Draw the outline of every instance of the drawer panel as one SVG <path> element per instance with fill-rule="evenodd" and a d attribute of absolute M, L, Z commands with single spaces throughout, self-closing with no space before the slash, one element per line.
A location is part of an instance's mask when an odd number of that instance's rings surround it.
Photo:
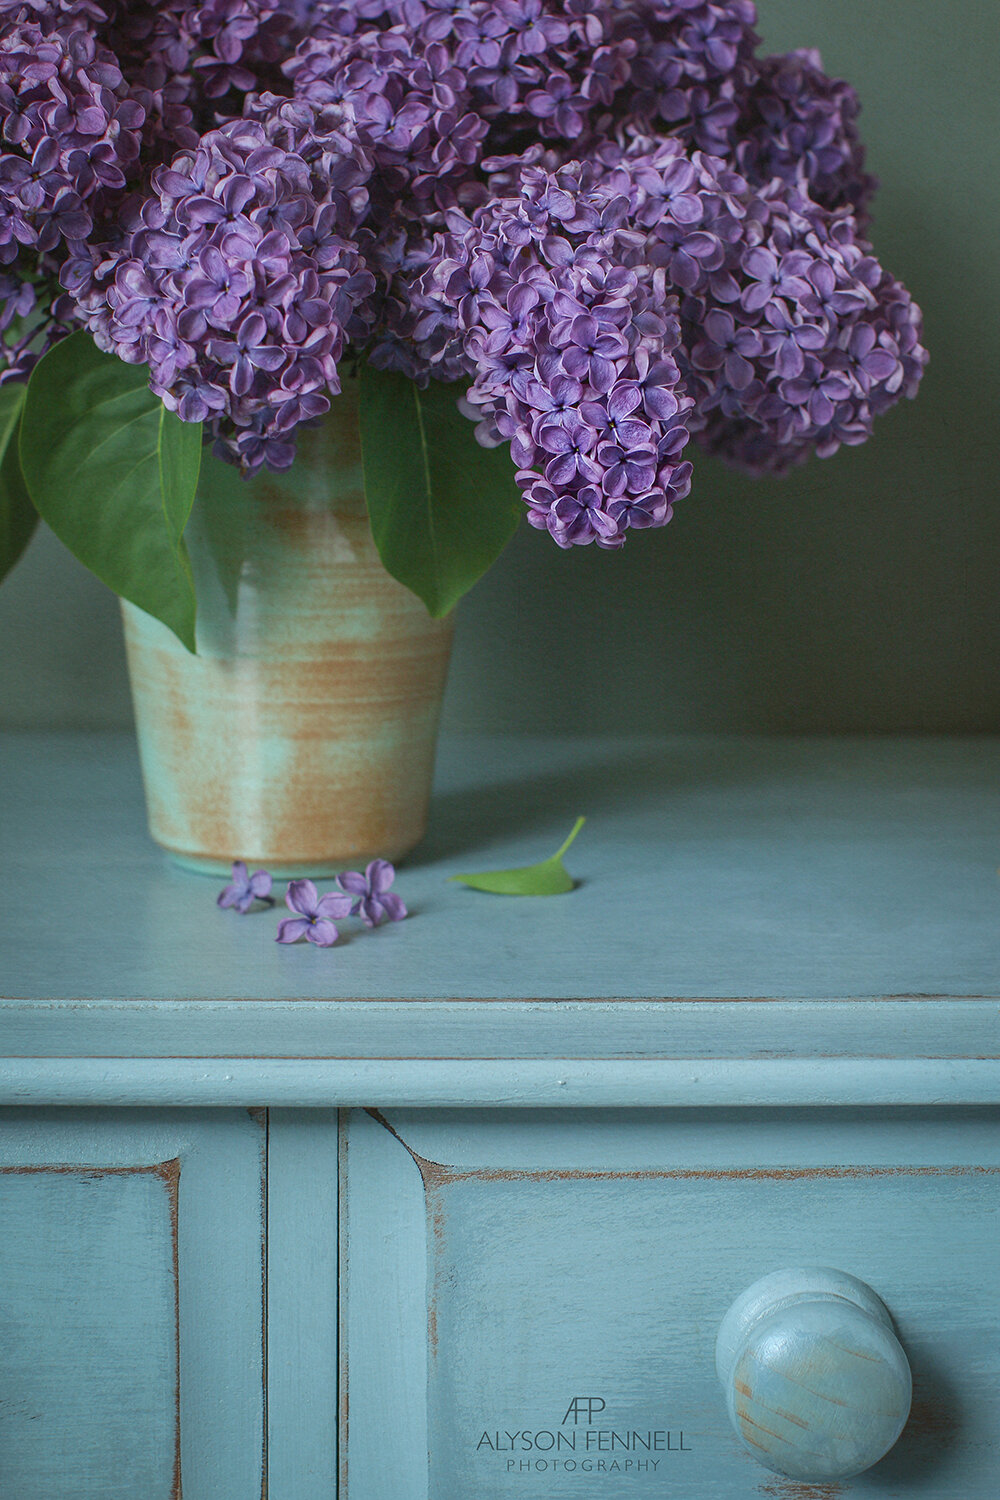
<path fill-rule="evenodd" d="M 349 1392 L 342 1473 L 342 1500 L 377 1500 L 390 1490 L 402 1500 L 474 1494 L 478 1500 L 695 1495 L 700 1499 L 906 1495 L 992 1500 L 998 1483 L 1000 1412 L 1000 1138 L 993 1113 L 930 1111 L 827 1111 L 429 1112 L 350 1113 L 343 1130 L 341 1195 L 343 1235 L 342 1378 Z M 715 1332 L 733 1299 L 759 1277 L 785 1266 L 832 1265 L 873 1285 L 889 1306 L 914 1373 L 914 1402 L 908 1426 L 890 1454 L 867 1473 L 838 1485 L 808 1486 L 778 1477 L 753 1461 L 729 1425 L 714 1366 Z"/>
<path fill-rule="evenodd" d="M 264 1123 L 244 1111 L 0 1111 L 0 1496 L 44 1500 L 72 1492 L 75 1500 L 181 1500 L 259 1500 L 263 1486 L 263 1207 Z"/>

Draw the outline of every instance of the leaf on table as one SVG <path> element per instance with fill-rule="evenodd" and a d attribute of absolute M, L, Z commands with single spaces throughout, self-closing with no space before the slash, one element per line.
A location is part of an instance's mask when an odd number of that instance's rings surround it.
<path fill-rule="evenodd" d="M 89 334 L 81 331 L 54 345 L 32 370 L 20 428 L 20 460 L 29 494 L 37 510 L 68 549 L 116 593 L 165 623 L 192 652 L 195 648 L 195 594 L 183 535 L 197 487 L 202 448 L 202 425 L 181 422 L 148 387 L 149 370 L 98 350 Z"/>
<path fill-rule="evenodd" d="M 531 866 L 487 872 L 455 875 L 449 878 L 471 888 L 497 894 L 520 896 L 547 896 L 567 893 L 573 890 L 576 883 L 566 870 L 562 858 L 579 833 L 585 821 L 585 817 L 579 817 L 567 838 L 553 856 L 542 862 Z"/>
<path fill-rule="evenodd" d="M 32 537 L 38 522 L 38 514 L 29 496 L 21 469 L 18 446 L 18 437 L 26 389 L 23 383 L 8 383 L 0 387 L 0 579 L 6 576 L 20 558 Z"/>

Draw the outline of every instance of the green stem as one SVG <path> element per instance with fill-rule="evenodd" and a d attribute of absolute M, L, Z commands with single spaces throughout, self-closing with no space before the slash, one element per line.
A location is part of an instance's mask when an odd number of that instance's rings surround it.
<path fill-rule="evenodd" d="M 576 821 L 569 835 L 563 844 L 552 858 L 553 861 L 561 859 L 574 841 L 586 821 L 585 817 L 581 816 Z"/>

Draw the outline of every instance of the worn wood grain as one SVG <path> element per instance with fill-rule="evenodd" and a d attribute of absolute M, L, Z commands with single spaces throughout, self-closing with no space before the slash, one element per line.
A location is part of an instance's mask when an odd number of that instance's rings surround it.
<path fill-rule="evenodd" d="M 402 1365 L 408 1338 L 377 1291 L 391 1244 L 395 1279 L 417 1284 L 426 1267 L 427 1412 L 430 1467 L 425 1473 L 409 1437 L 399 1455 L 393 1494 L 400 1500 L 471 1494 L 482 1500 L 534 1495 L 634 1496 L 679 1493 L 709 1500 L 814 1494 L 767 1473 L 751 1460 L 731 1430 L 714 1369 L 715 1332 L 736 1292 L 790 1259 L 840 1266 L 880 1288 L 915 1372 L 913 1415 L 895 1450 L 866 1475 L 814 1493 L 993 1500 L 1000 1457 L 996 1437 L 1000 1400 L 1000 1268 L 995 1252 L 1000 1196 L 1000 1142 L 995 1113 L 974 1116 L 929 1110 L 899 1116 L 873 1111 L 784 1115 L 631 1111 L 578 1115 L 390 1110 L 383 1142 L 372 1135 L 372 1117 L 349 1116 L 350 1141 L 343 1191 L 348 1222 L 365 1226 L 373 1257 L 351 1254 L 347 1291 L 354 1313 L 352 1391 L 377 1389 L 386 1412 L 413 1411 L 413 1382 L 403 1377 L 384 1390 L 384 1369 Z M 594 1421 L 566 1419 L 574 1397 L 595 1397 Z M 354 1430 L 351 1461 L 376 1462 L 375 1432 L 364 1446 Z M 380 1186 L 391 1180 L 397 1188 L 387 1200 Z"/>
<path fill-rule="evenodd" d="M 51 1500 L 66 1493 L 83 1500 L 197 1500 L 258 1500 L 262 1493 L 263 1405 L 261 1294 L 261 1127 L 243 1111 L 24 1111 L 0 1112 L 0 1323 L 0 1495 L 11 1500 Z"/>
<path fill-rule="evenodd" d="M 157 1167 L 49 1169 L 41 1164 L 0 1169 L 0 1207 L 5 1231 L 0 1239 L 0 1268 L 3 1339 L 0 1345 L 0 1493 L 24 1500 L 46 1500 L 68 1487 L 87 1500 L 130 1500 L 138 1491 L 153 1500 L 175 1500 L 179 1492 L 175 1276 L 169 1172 Z"/>
<path fill-rule="evenodd" d="M 425 1107 L 509 1105 L 531 1110 L 559 1105 L 598 1108 L 662 1106 L 705 1107 L 746 1104 L 752 1107 L 855 1104 L 1000 1104 L 1000 1064 L 994 1059 L 932 1059 L 662 1060 L 408 1060 L 168 1059 L 8 1058 L 0 1062 L 0 1104 L 122 1104 L 284 1106 L 421 1105 Z"/>
<path fill-rule="evenodd" d="M 997 829 L 1000 824 L 1000 742 L 993 740 L 886 739 L 456 740 L 444 743 L 429 835 L 398 878 L 413 919 L 370 935 L 359 929 L 333 951 L 275 945 L 273 913 L 239 917 L 214 907 L 215 884 L 172 866 L 147 839 L 135 747 L 127 738 L 6 736 L 0 743 L 0 860 L 22 911 L 60 911 L 62 940 L 24 943 L 18 923 L 6 922 L 0 935 L 0 994 L 12 998 L 315 1000 L 331 999 L 844 998 L 891 995 L 1000 996 L 1000 891 Z M 461 869 L 517 866 L 552 853 L 579 812 L 589 820 L 570 857 L 580 887 L 569 896 L 534 901 L 492 897 L 447 883 Z"/>
<path fill-rule="evenodd" d="M 329 1111 L 275 1110 L 268 1112 L 267 1264 L 268 1460 L 269 1491 L 274 1500 L 334 1500 L 337 1490 L 338 1428 L 338 1142 L 336 1119 Z"/>
<path fill-rule="evenodd" d="M 716 1346 L 716 1368 L 731 1421 L 753 1457 L 771 1471 L 809 1483 L 840 1482 L 873 1467 L 896 1443 L 910 1414 L 913 1376 L 888 1311 L 874 1289 L 832 1267 L 782 1267 L 755 1282 L 736 1299 L 720 1325 Z"/>
<path fill-rule="evenodd" d="M 428 1363 L 432 1361 L 435 1337 L 428 1300 L 428 1230 L 422 1185 L 411 1158 L 379 1123 L 361 1110 L 344 1119 L 341 1177 L 342 1274 L 341 1427 L 342 1457 L 338 1500 L 411 1500 L 428 1495 Z M 362 1183 L 372 1191 L 354 1191 Z"/>
<path fill-rule="evenodd" d="M 222 1057 L 304 1059 L 564 1059 L 835 1058 L 839 1057 L 972 1059 L 1000 1055 L 1000 999 L 875 1000 L 671 1001 L 427 1001 L 418 1003 L 371 1000 L 285 1001 L 0 1001 L 0 1032 L 4 1054 L 11 1057 L 194 1058 Z"/>

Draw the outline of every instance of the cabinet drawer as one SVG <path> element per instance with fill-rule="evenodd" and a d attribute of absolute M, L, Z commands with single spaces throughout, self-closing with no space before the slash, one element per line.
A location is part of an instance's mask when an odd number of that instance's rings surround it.
<path fill-rule="evenodd" d="M 17 1500 L 48 1500 L 71 1493 L 75 1500 L 181 1500 L 245 1500 L 262 1495 L 263 1407 L 262 1260 L 264 1124 L 246 1111 L 25 1110 L 0 1111 L 0 1493 Z"/>
<path fill-rule="evenodd" d="M 742 1500 L 746 1497 L 912 1496 L 991 1500 L 998 1488 L 1000 1415 L 1000 1133 L 989 1111 L 396 1111 L 346 1115 L 341 1150 L 343 1459 L 341 1500 L 434 1500 L 475 1494 L 476 1500 L 697 1495 L 699 1500 Z M 881 1462 L 856 1478 L 820 1486 L 783 1478 L 756 1463 L 730 1425 L 715 1368 L 715 1334 L 734 1297 L 768 1272 L 799 1265 L 834 1266 L 874 1286 L 888 1306 L 914 1375 L 912 1414 L 898 1443 Z"/>

